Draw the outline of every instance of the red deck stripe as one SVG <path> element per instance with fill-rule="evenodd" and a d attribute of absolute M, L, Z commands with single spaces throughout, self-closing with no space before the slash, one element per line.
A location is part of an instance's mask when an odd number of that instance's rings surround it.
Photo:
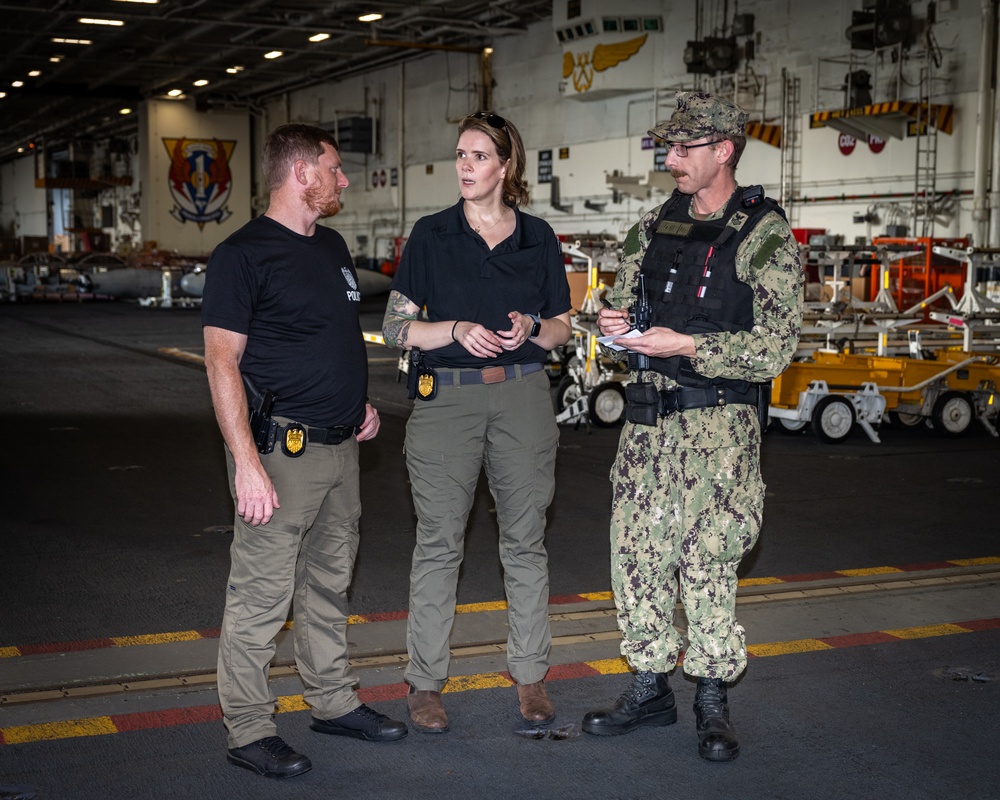
<path fill-rule="evenodd" d="M 100 638 L 98 639 L 25 645 L 17 647 L 22 655 L 34 655 L 108 648 L 116 646 L 111 638 Z"/>
<path fill-rule="evenodd" d="M 899 637 L 879 631 L 874 632 L 827 637 L 818 637 L 817 640 L 826 644 L 834 648 L 844 648 L 857 646 L 902 641 Z"/>

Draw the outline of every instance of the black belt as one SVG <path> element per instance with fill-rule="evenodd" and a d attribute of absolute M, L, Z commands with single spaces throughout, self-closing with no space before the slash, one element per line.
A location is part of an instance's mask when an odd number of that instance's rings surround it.
<path fill-rule="evenodd" d="M 438 381 L 442 385 L 466 385 L 498 383 L 528 375 L 543 369 L 544 364 L 536 362 L 532 363 L 489 367 L 481 369 L 448 368 L 436 367 Z"/>
<path fill-rule="evenodd" d="M 664 415 L 678 411 L 712 407 L 720 407 L 729 404 L 750 404 L 755 405 L 758 401 L 758 386 L 753 386 L 746 392 L 738 392 L 728 387 L 715 386 L 703 388 L 682 387 L 675 390 L 660 390 L 659 414 Z"/>
<path fill-rule="evenodd" d="M 320 428 L 298 425 L 307 431 L 308 442 L 319 444 L 338 445 L 355 435 L 361 429 L 357 426 L 337 426 L 329 428 Z M 278 430 L 283 440 L 286 429 L 295 423 L 288 425 L 279 425 Z"/>

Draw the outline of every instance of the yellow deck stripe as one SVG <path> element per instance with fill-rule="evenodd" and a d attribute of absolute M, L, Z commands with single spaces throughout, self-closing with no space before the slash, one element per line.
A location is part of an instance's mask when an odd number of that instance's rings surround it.
<path fill-rule="evenodd" d="M 1000 564 L 1000 557 L 982 557 L 984 558 L 961 559 L 950 560 L 947 562 L 960 566 L 976 566 Z"/>
<path fill-rule="evenodd" d="M 481 603 L 463 604 L 456 606 L 456 613 L 470 613 L 496 611 L 507 610 L 507 603 L 504 601 L 491 601 Z"/>
<path fill-rule="evenodd" d="M 203 638 L 201 634 L 196 631 L 183 631 L 176 632 L 119 637 L 111 637 L 111 641 L 118 647 L 125 647 L 141 645 L 162 644 L 167 643 L 187 641 L 195 641 Z"/>
<path fill-rule="evenodd" d="M 747 647 L 748 653 L 758 657 L 765 657 L 834 649 L 832 646 L 815 639 L 808 638 L 799 640 L 751 645 Z"/>
<path fill-rule="evenodd" d="M 903 570 L 892 567 L 874 567 L 872 568 L 841 570 L 836 570 L 837 574 L 848 576 L 869 576 L 881 574 L 892 574 L 904 572 Z"/>
<path fill-rule="evenodd" d="M 493 672 L 473 675 L 449 677 L 448 682 L 441 693 L 462 692 L 472 690 L 507 687 L 512 685 L 511 681 L 499 673 Z"/>
<path fill-rule="evenodd" d="M 609 591 L 605 592 L 582 593 L 578 596 L 590 601 L 604 601 L 613 599 L 613 593 Z"/>
<path fill-rule="evenodd" d="M 916 639 L 950 635 L 971 632 L 967 629 L 953 624 L 940 624 L 936 625 L 919 626 L 901 629 L 891 629 L 883 631 L 884 633 L 898 637 L 902 639 Z"/>
<path fill-rule="evenodd" d="M 743 587 L 782 584 L 786 582 L 778 578 L 768 577 L 762 577 L 760 578 L 750 578 L 740 579 L 738 582 L 738 586 Z"/>
<path fill-rule="evenodd" d="M 9 744 L 62 739 L 116 733 L 117 729 L 109 716 L 41 724 L 10 727 L 2 730 L 4 740 Z"/>
<path fill-rule="evenodd" d="M 5 647 L 0 647 L 0 658 L 6 658 L 19 657 L 21 653 L 18 647 L 14 646 L 9 646 Z"/>
<path fill-rule="evenodd" d="M 277 712 L 281 713 L 303 711 L 309 710 L 310 706 L 305 702 L 302 695 L 294 695 L 290 696 L 280 696 L 277 700 Z"/>
<path fill-rule="evenodd" d="M 603 675 L 624 673 L 631 670 L 626 660 L 622 657 L 584 662 L 589 666 L 594 669 L 599 673 Z"/>

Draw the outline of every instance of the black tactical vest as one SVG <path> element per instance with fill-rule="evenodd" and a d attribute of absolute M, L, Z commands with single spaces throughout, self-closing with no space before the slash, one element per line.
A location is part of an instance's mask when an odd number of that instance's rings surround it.
<path fill-rule="evenodd" d="M 652 308 L 651 324 L 690 334 L 726 331 L 731 332 L 750 330 L 753 324 L 753 288 L 737 278 L 736 251 L 765 213 L 772 210 L 784 214 L 774 201 L 764 198 L 761 186 L 752 186 L 734 191 L 721 218 L 713 221 L 699 221 L 689 216 L 690 196 L 676 190 L 664 205 L 651 230 L 651 239 L 640 268 L 645 280 L 647 295 Z M 668 358 L 650 358 L 650 368 L 666 375 L 683 386 L 727 386 L 744 392 L 751 385 L 747 382 L 720 378 L 708 379 L 694 372 L 688 357 L 675 356 Z"/>

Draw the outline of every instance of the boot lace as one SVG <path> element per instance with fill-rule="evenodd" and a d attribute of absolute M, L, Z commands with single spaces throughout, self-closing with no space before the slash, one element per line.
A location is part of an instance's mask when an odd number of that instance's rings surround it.
<path fill-rule="evenodd" d="M 284 740 L 277 736 L 273 736 L 260 739 L 258 743 L 261 749 L 270 755 L 276 758 L 282 758 L 289 755 L 294 755 L 294 751 L 290 748 Z"/>
<path fill-rule="evenodd" d="M 655 679 L 652 673 L 636 673 L 631 684 L 623 692 L 620 699 L 625 702 L 636 706 L 649 696 L 653 689 Z"/>
<path fill-rule="evenodd" d="M 699 685 L 695 699 L 695 706 L 704 714 L 712 716 L 723 714 L 724 706 L 723 688 L 721 684 L 713 681 L 707 681 Z"/>

